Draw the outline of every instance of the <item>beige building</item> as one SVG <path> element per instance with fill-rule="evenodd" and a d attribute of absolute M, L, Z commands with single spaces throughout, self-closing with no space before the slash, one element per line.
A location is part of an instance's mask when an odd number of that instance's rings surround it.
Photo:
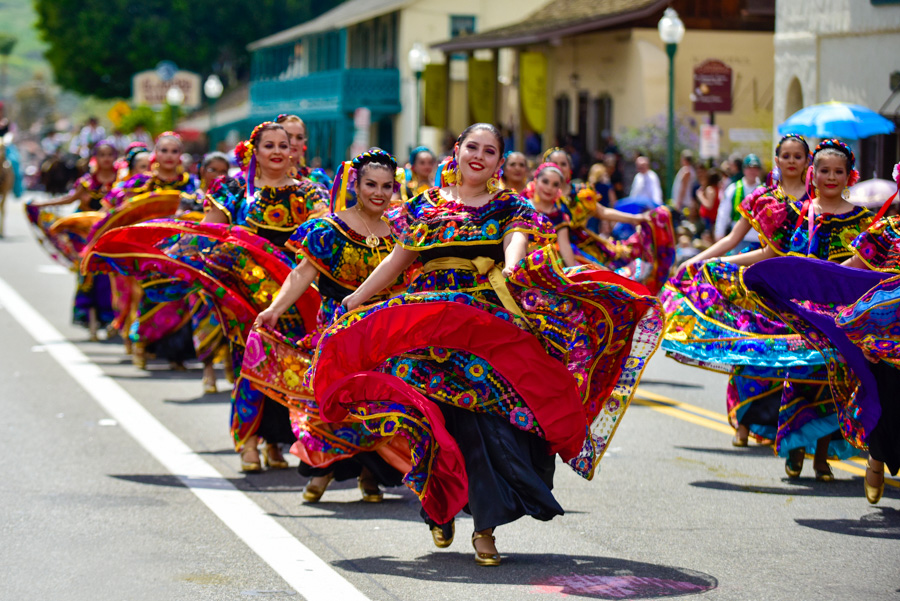
<path fill-rule="evenodd" d="M 471 102 L 467 103 L 465 62 L 448 58 L 461 55 L 496 61 L 498 81 L 496 121 L 516 133 L 516 146 L 521 148 L 531 129 L 542 134 L 544 147 L 574 136 L 588 153 L 603 148 L 606 136 L 665 117 L 668 98 L 668 57 L 656 27 L 666 7 L 676 8 L 687 30 L 675 56 L 675 112 L 703 123 L 710 115 L 693 111 L 693 68 L 710 59 L 720 60 L 732 69 L 732 110 L 715 114 L 715 122 L 721 129 L 721 152 L 742 151 L 770 152 L 774 90 L 774 1 L 747 0 L 710 3 L 652 0 L 553 0 L 513 25 L 439 43 L 433 48 L 442 51 L 450 64 L 448 127 L 455 132 L 472 118 Z M 522 97 L 521 57 L 538 52 L 546 62 L 546 83 L 543 89 L 544 117 L 542 124 L 528 123 L 522 103 L 535 102 Z"/>
<path fill-rule="evenodd" d="M 799 109 L 822 102 L 834 100 L 863 105 L 897 122 L 900 109 L 900 80 L 892 81 L 892 75 L 900 70 L 900 3 L 874 0 L 778 0 L 775 39 L 775 79 L 774 120 L 776 126 Z M 891 168 L 900 156 L 896 134 L 888 136 L 878 136 L 859 142 L 854 148 L 860 156 L 860 170 L 865 179 L 877 171 L 880 177 L 889 177 Z"/>

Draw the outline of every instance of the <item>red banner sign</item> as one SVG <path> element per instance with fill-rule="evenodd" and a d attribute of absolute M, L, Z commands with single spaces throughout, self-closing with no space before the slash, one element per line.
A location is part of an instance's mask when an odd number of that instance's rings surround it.
<path fill-rule="evenodd" d="M 695 67 L 693 73 L 693 112 L 732 112 L 732 69 L 720 60 L 710 59 Z"/>

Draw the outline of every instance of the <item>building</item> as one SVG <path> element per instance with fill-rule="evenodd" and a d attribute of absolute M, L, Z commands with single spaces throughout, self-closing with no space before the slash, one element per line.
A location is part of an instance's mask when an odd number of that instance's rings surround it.
<path fill-rule="evenodd" d="M 311 159 L 318 157 L 324 167 L 332 169 L 349 156 L 351 145 L 363 146 L 378 145 L 402 157 L 421 139 L 434 146 L 440 139 L 434 130 L 418 131 L 417 79 L 407 63 L 408 53 L 417 42 L 426 46 L 435 41 L 507 24 L 522 10 L 531 11 L 545 0 L 499 0 L 488 4 L 475 0 L 457 0 L 451 3 L 441 0 L 350 0 L 312 20 L 259 40 L 249 45 L 252 57 L 248 122 L 257 123 L 284 113 L 297 113 L 308 125 L 309 140 L 307 156 Z"/>
<path fill-rule="evenodd" d="M 775 39 L 775 83 L 774 118 L 776 126 L 802 107 L 834 100 L 862 105 L 879 112 L 896 123 L 900 123 L 900 67 L 895 57 L 900 56 L 900 2 L 893 0 L 820 0 L 814 4 L 803 0 L 778 0 Z M 890 178 L 891 169 L 900 157 L 897 135 L 876 136 L 853 145 L 859 156 L 859 168 L 864 179 L 874 176 Z"/>
<path fill-rule="evenodd" d="M 448 76 L 448 94 L 447 125 L 454 131 L 474 117 L 472 107 L 482 102 L 469 96 L 474 94 L 497 99 L 486 115 L 510 130 L 517 148 L 523 149 L 527 137 L 540 134 L 543 148 L 570 140 L 580 152 L 591 153 L 604 149 L 607 137 L 661 118 L 667 113 L 668 89 L 668 57 L 656 27 L 666 7 L 676 8 L 687 30 L 674 58 L 676 113 L 701 122 L 711 115 L 693 111 L 694 68 L 711 59 L 722 61 L 731 69 L 731 110 L 714 114 L 714 123 L 721 128 L 721 152 L 771 149 L 775 0 L 719 0 L 715 1 L 671 0 L 552 0 L 516 23 L 439 43 L 432 47 L 444 53 Z M 499 83 L 495 89 L 483 81 L 482 71 L 495 70 Z"/>

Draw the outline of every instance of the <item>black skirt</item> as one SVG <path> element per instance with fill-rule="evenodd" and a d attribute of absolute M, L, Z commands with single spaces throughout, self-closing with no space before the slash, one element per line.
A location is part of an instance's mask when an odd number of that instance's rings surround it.
<path fill-rule="evenodd" d="M 402 485 L 404 474 L 392 466 L 376 452 L 366 452 L 358 454 L 351 458 L 337 461 L 325 467 L 314 467 L 301 461 L 297 472 L 302 476 L 310 478 L 334 474 L 334 479 L 339 482 L 356 478 L 360 476 L 363 468 L 366 468 L 380 485 L 386 487 L 394 487 Z"/>
<path fill-rule="evenodd" d="M 565 513 L 552 494 L 555 456 L 547 453 L 547 443 L 535 435 L 518 429 L 498 416 L 474 412 L 441 403 L 440 407 L 448 430 L 458 444 L 463 456 L 468 478 L 469 494 L 467 510 L 473 516 L 475 531 L 481 531 L 510 523 L 526 515 L 544 521 Z"/>
<path fill-rule="evenodd" d="M 878 385 L 878 394 L 881 405 L 882 414 L 877 424 L 866 441 L 869 447 L 870 456 L 879 461 L 883 461 L 892 475 L 896 475 L 900 469 L 900 369 L 894 367 L 888 363 L 881 361 L 870 366 Z"/>

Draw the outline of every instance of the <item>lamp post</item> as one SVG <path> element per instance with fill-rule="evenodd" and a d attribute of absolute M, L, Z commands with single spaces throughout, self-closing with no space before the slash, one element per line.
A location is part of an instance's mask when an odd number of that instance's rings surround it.
<path fill-rule="evenodd" d="M 183 103 L 185 99 L 185 96 L 182 90 L 177 86 L 174 85 L 168 89 L 166 93 L 166 101 L 169 106 L 170 112 L 171 130 L 175 130 L 177 114 L 178 109 Z"/>
<path fill-rule="evenodd" d="M 665 45 L 669 61 L 668 94 L 668 129 L 666 167 L 666 190 L 671 196 L 674 180 L 674 157 L 675 137 L 674 114 L 674 58 L 677 48 L 685 33 L 685 28 L 676 11 L 669 6 L 665 11 L 658 25 L 659 36 Z"/>
<path fill-rule="evenodd" d="M 204 93 L 210 102 L 209 111 L 209 125 L 207 135 L 209 139 L 209 134 L 214 127 L 215 119 L 215 104 L 217 100 L 223 94 L 224 87 L 219 77 L 215 74 L 211 74 L 205 81 L 203 87 Z"/>
<path fill-rule="evenodd" d="M 415 85 L 416 89 L 415 100 L 416 105 L 415 120 L 415 143 L 417 147 L 420 143 L 421 125 L 421 82 L 422 74 L 426 66 L 430 61 L 428 53 L 421 43 L 415 42 L 408 54 L 408 62 L 411 69 L 415 75 Z"/>

